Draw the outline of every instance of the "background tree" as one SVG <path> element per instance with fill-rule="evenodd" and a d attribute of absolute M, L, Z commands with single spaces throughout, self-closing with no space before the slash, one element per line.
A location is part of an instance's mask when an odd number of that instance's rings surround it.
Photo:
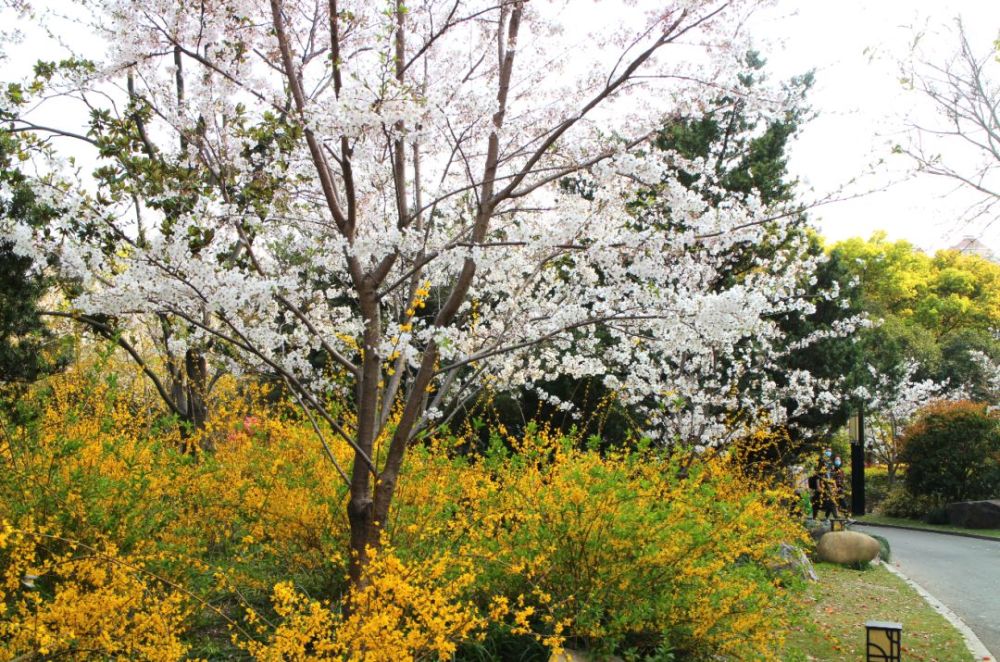
<path fill-rule="evenodd" d="M 869 413 L 866 444 L 876 460 L 887 466 L 890 482 L 894 481 L 903 448 L 903 432 L 920 409 L 935 401 L 973 397 L 989 403 L 990 385 L 989 365 L 1000 353 L 993 330 L 1000 322 L 997 280 L 1000 275 L 1000 266 L 978 257 L 945 250 L 929 257 L 905 241 L 891 242 L 879 232 L 869 240 L 853 239 L 837 243 L 831 250 L 857 284 L 861 306 L 876 324 L 860 332 L 856 362 L 850 373 L 852 386 Z"/>
<path fill-rule="evenodd" d="M 768 87 L 766 81 L 766 60 L 756 51 L 750 50 L 742 58 L 742 70 L 738 78 L 739 86 L 716 97 L 709 109 L 700 114 L 678 115 L 670 119 L 656 137 L 655 144 L 658 149 L 675 152 L 689 159 L 703 159 L 709 164 L 706 172 L 679 172 L 678 179 L 689 186 L 711 192 L 720 189 L 729 193 L 759 196 L 763 204 L 775 208 L 794 202 L 795 180 L 789 177 L 787 169 L 787 149 L 789 143 L 812 113 L 805 99 L 814 82 L 814 74 L 810 72 L 791 79 L 776 90 Z M 777 116 L 761 107 L 761 98 L 769 95 L 780 96 L 783 112 Z"/>
<path fill-rule="evenodd" d="M 15 243 L 24 239 L 25 234 L 0 237 L 0 384 L 20 387 L 35 380 L 41 375 L 58 367 L 65 359 L 56 337 L 45 325 L 39 313 L 39 304 L 48 286 L 43 270 L 35 267 L 33 260 L 15 251 Z M 17 163 L 25 148 L 13 136 L 0 134 L 0 186 L 5 191 L 0 196 L 0 224 L 16 224 L 37 228 L 43 226 L 58 214 L 58 210 L 38 199 L 26 175 L 18 169 Z"/>
<path fill-rule="evenodd" d="M 998 349 L 993 331 L 1000 322 L 1000 266 L 977 256 L 942 250 L 932 258 L 905 241 L 889 242 L 884 234 L 876 233 L 870 240 L 852 239 L 837 243 L 831 250 L 857 281 L 861 291 L 861 306 L 880 324 L 864 333 L 863 345 L 865 361 L 884 374 L 901 374 L 900 369 L 909 359 L 919 363 L 918 378 L 932 378 L 938 381 L 948 380 L 952 386 L 973 386 L 976 379 L 968 352 L 976 349 L 995 357 Z"/>
<path fill-rule="evenodd" d="M 825 258 L 817 268 L 809 299 L 815 310 L 808 315 L 783 317 L 782 322 L 791 341 L 791 350 L 781 363 L 781 369 L 774 371 L 776 380 L 784 375 L 807 372 L 822 380 L 827 391 L 815 402 L 804 401 L 790 419 L 791 440 L 803 451 L 819 440 L 826 445 L 833 431 L 845 424 L 855 405 L 851 395 L 860 384 L 866 383 L 867 376 L 859 374 L 863 353 L 861 340 L 870 326 L 863 307 L 860 288 L 849 265 L 845 264 L 843 256 L 826 248 L 818 236 L 810 235 L 810 251 Z"/>
<path fill-rule="evenodd" d="M 1000 115 L 996 112 L 1000 102 L 1000 64 L 997 59 L 996 41 L 987 48 L 971 45 L 961 19 L 955 19 L 956 53 L 945 61 L 930 61 L 920 52 L 914 53 L 914 61 L 904 68 L 904 82 L 932 102 L 937 114 L 936 120 L 917 120 L 911 123 L 911 141 L 896 148 L 914 159 L 920 172 L 952 180 L 979 194 L 978 201 L 970 210 L 969 219 L 984 218 L 991 222 L 996 219 L 997 205 L 1000 201 Z M 951 150 L 955 156 L 947 156 L 945 150 Z"/>
<path fill-rule="evenodd" d="M 971 362 L 976 368 L 976 379 L 972 382 L 976 401 L 988 403 L 994 409 L 1000 405 L 1000 364 L 989 355 L 976 349 L 969 353 Z"/>
<path fill-rule="evenodd" d="M 967 402 L 945 403 L 926 409 L 906 432 L 902 460 L 907 463 L 906 486 L 911 494 L 934 497 L 942 505 L 951 502 L 995 498 L 1000 492 L 1000 419 L 996 412 L 990 413 L 985 405 Z"/>
<path fill-rule="evenodd" d="M 913 361 L 908 361 L 903 365 L 902 374 L 884 375 L 872 369 L 872 385 L 866 405 L 871 414 L 866 420 L 865 448 L 875 461 L 886 466 L 889 485 L 894 484 L 903 452 L 904 432 L 921 410 L 935 402 L 960 399 L 965 394 L 960 390 L 949 390 L 946 384 L 937 383 L 930 379 L 915 381 L 914 376 L 921 366 Z"/>

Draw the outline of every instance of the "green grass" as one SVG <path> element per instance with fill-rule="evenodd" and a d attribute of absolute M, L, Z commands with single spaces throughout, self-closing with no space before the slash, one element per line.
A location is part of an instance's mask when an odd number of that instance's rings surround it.
<path fill-rule="evenodd" d="M 908 661 L 969 662 L 972 658 L 958 632 L 903 581 L 880 566 L 872 566 L 863 570 L 853 570 L 830 564 L 817 564 L 816 569 L 821 581 L 809 585 L 801 598 L 801 611 L 793 624 L 781 659 L 788 662 L 864 660 L 865 631 L 864 624 L 866 620 L 888 620 L 902 623 L 903 659 Z"/>
<path fill-rule="evenodd" d="M 911 527 L 930 531 L 953 532 L 981 535 L 992 537 L 1000 538 L 1000 529 L 971 529 L 948 525 L 943 525 L 929 524 L 919 520 L 868 514 L 857 518 L 858 523 L 882 524 Z"/>

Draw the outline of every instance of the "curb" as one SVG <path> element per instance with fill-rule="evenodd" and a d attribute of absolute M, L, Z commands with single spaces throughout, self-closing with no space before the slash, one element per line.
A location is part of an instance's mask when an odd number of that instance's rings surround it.
<path fill-rule="evenodd" d="M 947 531 L 895 524 L 878 523 L 857 520 L 850 526 L 867 526 L 907 530 L 970 538 L 991 541 L 1000 543 L 1000 537 L 970 533 Z"/>
<path fill-rule="evenodd" d="M 907 576 L 900 570 L 889 563 L 882 562 L 882 565 L 889 571 L 904 581 L 918 593 L 928 604 L 945 618 L 962 636 L 967 648 L 977 662 L 994 662 L 996 659 L 968 626 L 962 621 L 960 617 L 921 586 Z"/>

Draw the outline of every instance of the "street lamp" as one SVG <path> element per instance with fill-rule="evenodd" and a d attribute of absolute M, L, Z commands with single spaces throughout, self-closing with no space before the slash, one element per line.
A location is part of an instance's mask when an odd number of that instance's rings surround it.
<path fill-rule="evenodd" d="M 865 625 L 866 629 L 866 662 L 899 662 L 901 658 L 901 640 L 902 624 L 893 622 L 873 621 L 867 621 Z"/>
<path fill-rule="evenodd" d="M 864 451 L 865 429 L 864 409 L 862 404 L 855 415 L 849 421 L 849 433 L 851 444 L 852 497 L 851 510 L 853 515 L 864 515 L 866 510 L 865 487 L 865 466 Z"/>

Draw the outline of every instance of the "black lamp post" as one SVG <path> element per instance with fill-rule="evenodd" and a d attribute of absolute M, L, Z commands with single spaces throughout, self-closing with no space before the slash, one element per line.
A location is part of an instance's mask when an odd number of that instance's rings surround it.
<path fill-rule="evenodd" d="M 851 440 L 851 481 L 852 487 L 851 510 L 853 515 L 864 515 L 866 507 L 865 492 L 865 467 L 864 446 L 865 432 L 864 409 L 861 404 L 856 415 L 851 419 L 849 427 Z"/>

